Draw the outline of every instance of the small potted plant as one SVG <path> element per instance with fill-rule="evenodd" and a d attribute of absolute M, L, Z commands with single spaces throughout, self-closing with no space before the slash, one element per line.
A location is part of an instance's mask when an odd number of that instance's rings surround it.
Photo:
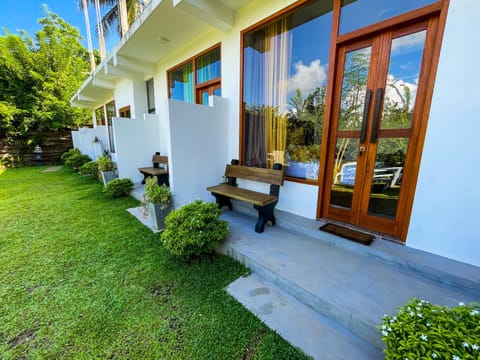
<path fill-rule="evenodd" d="M 145 188 L 145 205 L 148 215 L 152 222 L 153 227 L 159 230 L 165 228 L 165 217 L 171 212 L 173 205 L 173 196 L 169 188 L 165 184 L 159 185 L 157 177 L 151 177 L 146 179 Z"/>
<path fill-rule="evenodd" d="M 101 175 L 104 185 L 105 185 L 112 180 L 116 178 L 115 169 L 115 164 L 111 159 L 110 157 L 106 155 L 101 155 L 103 156 L 98 157 L 97 161 L 99 172 L 100 170 Z"/>

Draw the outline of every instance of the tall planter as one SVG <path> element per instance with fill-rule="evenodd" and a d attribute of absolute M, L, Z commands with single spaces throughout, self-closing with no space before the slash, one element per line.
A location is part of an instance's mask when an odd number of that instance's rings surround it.
<path fill-rule="evenodd" d="M 173 207 L 173 203 L 169 203 L 166 207 L 163 207 L 161 203 L 153 203 L 149 202 L 147 205 L 148 215 L 151 220 L 152 225 L 155 229 L 160 230 L 165 228 L 165 217 L 171 212 Z"/>
<path fill-rule="evenodd" d="M 105 185 L 109 182 L 115 179 L 116 177 L 115 171 L 101 171 L 101 175 L 104 186 Z"/>

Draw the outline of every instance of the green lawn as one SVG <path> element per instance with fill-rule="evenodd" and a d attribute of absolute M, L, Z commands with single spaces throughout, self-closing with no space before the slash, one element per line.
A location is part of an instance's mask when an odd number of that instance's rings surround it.
<path fill-rule="evenodd" d="M 228 257 L 214 256 L 199 262 L 189 263 L 170 257 L 160 246 L 159 238 L 125 211 L 138 204 L 133 198 L 109 199 L 104 196 L 101 185 L 68 170 L 43 174 L 44 168 L 24 168 L 0 172 L 0 359 L 53 359 L 64 358 L 87 359 L 285 359 L 305 358 L 302 354 L 269 329 L 225 292 L 224 288 L 235 279 L 247 273 L 247 269 Z"/>

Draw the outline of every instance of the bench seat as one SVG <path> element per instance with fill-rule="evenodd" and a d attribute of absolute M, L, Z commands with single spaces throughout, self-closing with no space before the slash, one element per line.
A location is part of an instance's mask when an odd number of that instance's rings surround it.
<path fill-rule="evenodd" d="M 272 225 L 275 225 L 274 209 L 278 201 L 280 186 L 283 185 L 283 177 L 284 175 L 281 164 L 274 164 L 272 169 L 259 168 L 243 166 L 238 165 L 240 161 L 233 159 L 230 165 L 226 165 L 225 174 L 226 183 L 206 187 L 216 199 L 216 202 L 219 208 L 228 207 L 231 211 L 233 208 L 232 199 L 243 201 L 252 204 L 254 208 L 258 211 L 258 218 L 255 227 L 255 231 L 259 233 L 263 232 L 265 224 L 269 221 Z M 255 191 L 238 187 L 237 179 L 241 179 L 269 184 L 270 188 L 269 194 Z"/>
<path fill-rule="evenodd" d="M 254 191 L 237 187 L 232 186 L 227 184 L 218 184 L 220 185 L 212 186 L 207 188 L 208 191 L 222 195 L 230 198 L 247 202 L 254 204 L 252 205 L 265 206 L 278 201 L 278 196 L 261 193 Z"/>
<path fill-rule="evenodd" d="M 169 186 L 168 158 L 167 156 L 160 156 L 158 152 L 152 156 L 152 160 L 153 166 L 149 167 L 142 167 L 137 169 L 144 177 L 142 184 L 145 184 L 146 179 L 149 177 L 156 177 L 159 185 L 165 184 Z"/>

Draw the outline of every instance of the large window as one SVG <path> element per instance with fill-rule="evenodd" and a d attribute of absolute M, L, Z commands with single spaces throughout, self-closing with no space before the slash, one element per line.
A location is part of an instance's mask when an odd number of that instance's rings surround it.
<path fill-rule="evenodd" d="M 220 47 L 218 46 L 213 49 L 207 50 L 206 52 L 196 56 L 188 61 L 168 72 L 169 88 L 169 98 L 191 103 L 208 104 L 208 95 L 221 95 L 220 85 L 221 81 L 221 74 L 220 67 L 221 63 L 220 56 Z"/>
<path fill-rule="evenodd" d="M 242 131 L 242 159 L 247 166 L 270 167 L 276 162 L 286 164 L 286 175 L 300 179 L 316 180 L 318 176 L 320 149 L 323 128 L 329 55 L 333 0 L 319 0 L 297 9 L 270 22 L 243 34 L 243 108 Z"/>
<path fill-rule="evenodd" d="M 147 101 L 147 109 L 149 114 L 155 114 L 155 106 L 154 87 L 154 81 L 155 80 L 151 79 L 147 81 L 146 81 Z"/>

